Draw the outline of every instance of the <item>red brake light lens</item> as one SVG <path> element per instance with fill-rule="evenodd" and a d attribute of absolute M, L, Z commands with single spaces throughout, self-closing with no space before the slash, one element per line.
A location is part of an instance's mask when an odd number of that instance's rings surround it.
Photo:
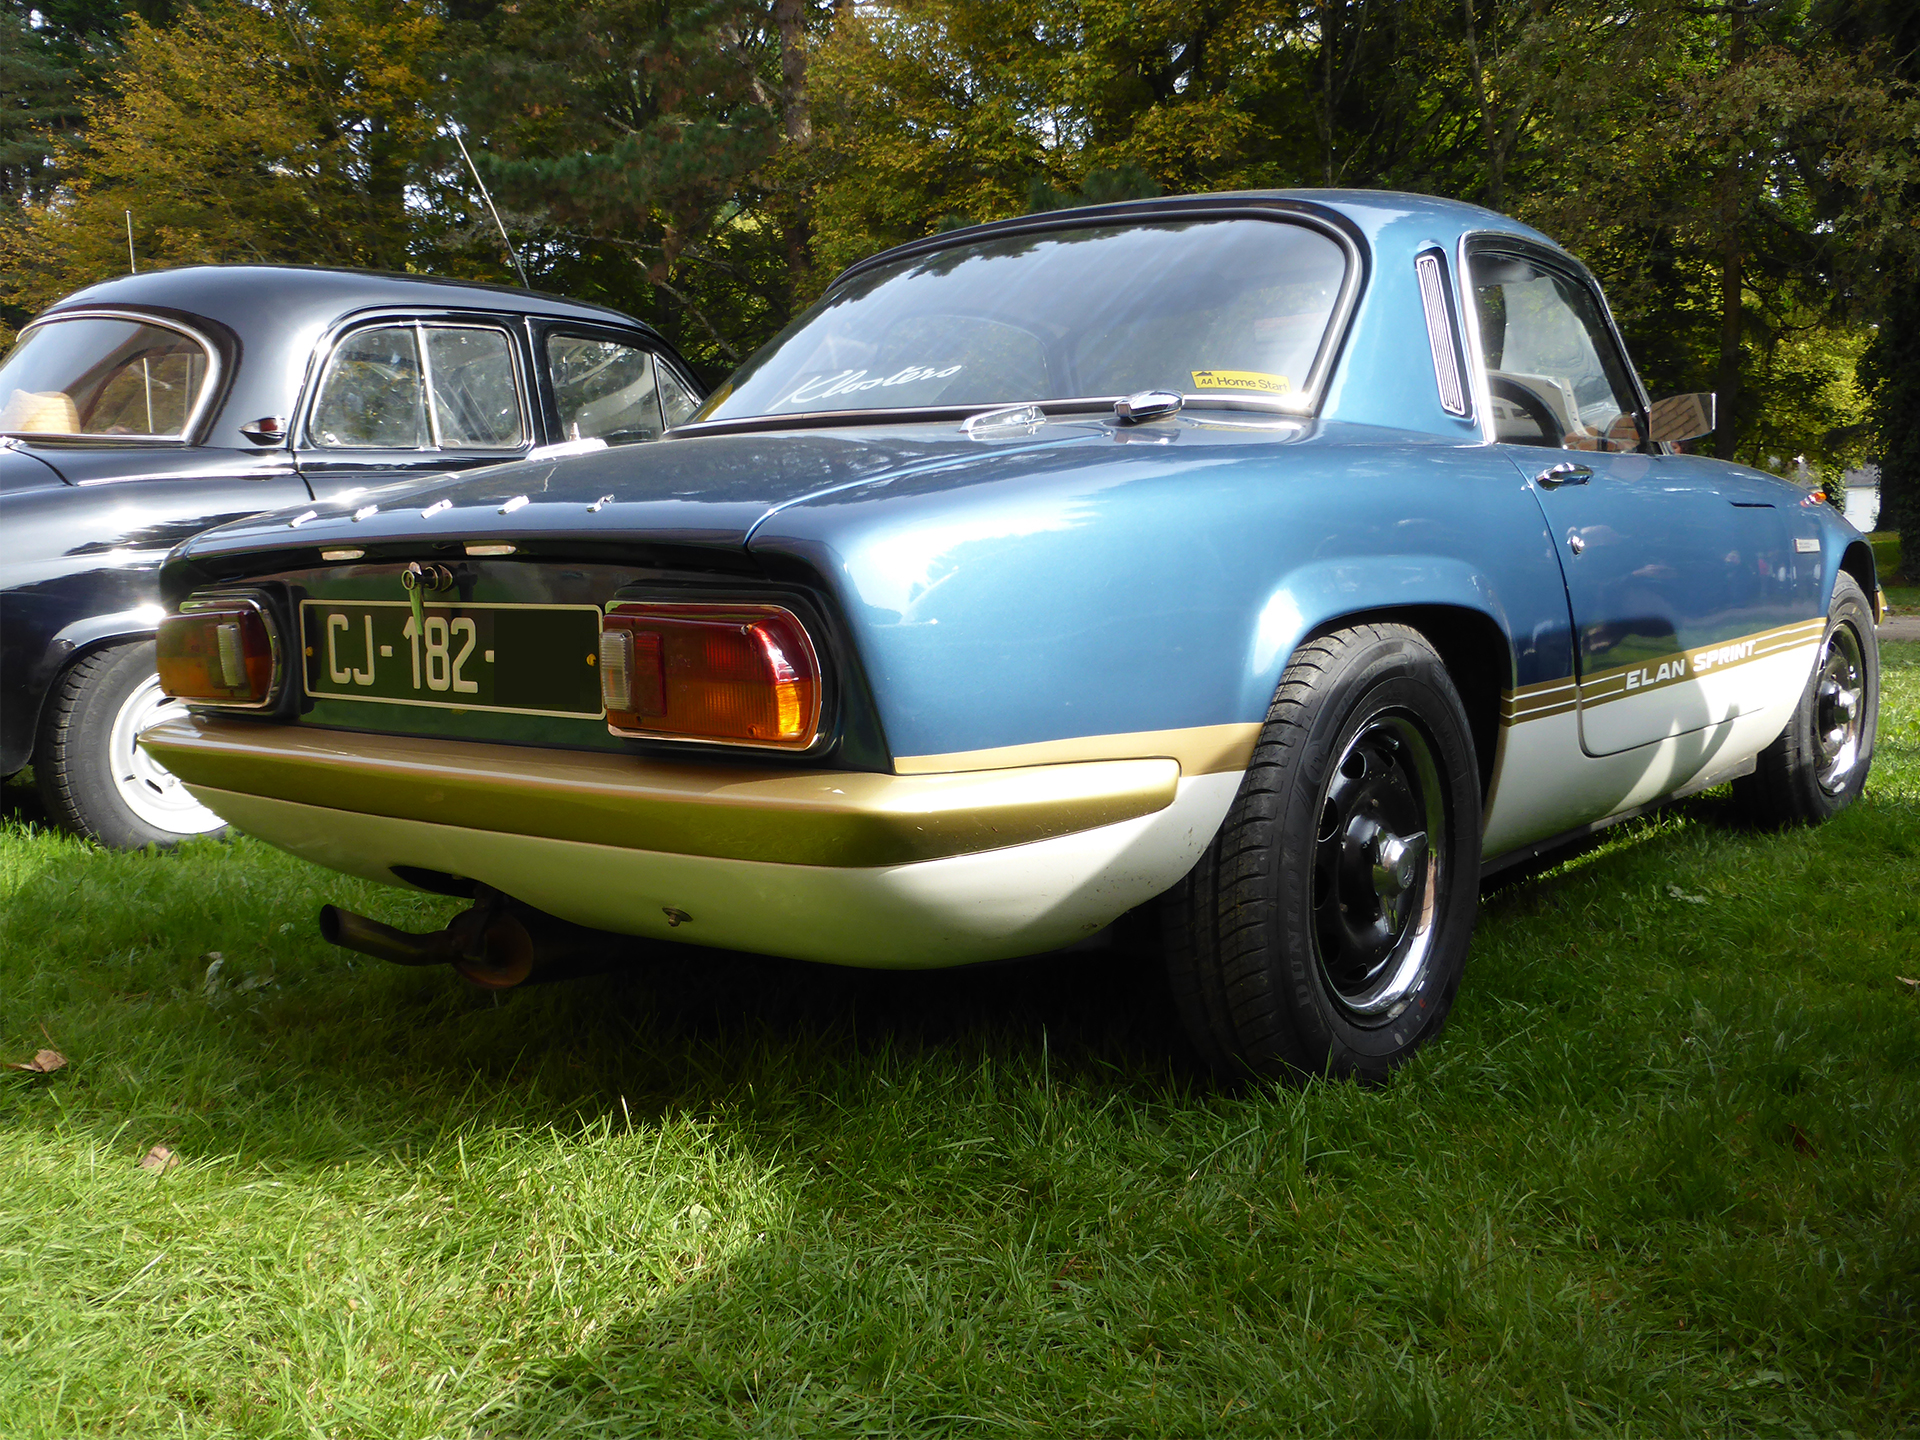
<path fill-rule="evenodd" d="M 604 619 L 599 653 L 601 678 L 610 731 L 631 737 L 688 739 L 802 750 L 812 744 L 819 731 L 823 682 L 816 650 L 798 616 L 778 606 L 629 603 L 616 606 Z"/>
<path fill-rule="evenodd" d="M 270 621 L 260 606 L 250 599 L 188 600 L 179 613 L 163 618 L 156 637 L 160 685 L 168 695 L 189 703 L 261 708 L 271 702 L 277 676 L 277 649 Z"/>

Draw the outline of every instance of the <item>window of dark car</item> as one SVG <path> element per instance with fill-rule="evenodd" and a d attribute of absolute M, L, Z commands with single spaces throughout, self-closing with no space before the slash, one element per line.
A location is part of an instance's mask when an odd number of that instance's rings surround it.
<path fill-rule="evenodd" d="M 709 402 L 699 418 L 717 419 L 841 410 L 905 409 L 1110 397 L 1151 388 L 1216 399 L 1260 401 L 1282 409 L 1306 409 L 1352 276 L 1353 258 L 1341 242 L 1311 224 L 1262 218 L 1178 218 L 1123 225 L 1104 224 L 993 235 L 875 265 L 839 285 L 747 363 Z"/>
<path fill-rule="evenodd" d="M 663 361 L 657 361 L 662 405 L 666 423 L 669 428 L 683 424 L 695 417 L 702 403 L 700 396 L 692 389 Z"/>
<path fill-rule="evenodd" d="M 544 350 L 563 440 L 602 439 L 613 444 L 655 439 L 663 427 L 659 381 L 653 355 L 646 349 L 603 336 L 553 332 L 545 336 Z"/>
<path fill-rule="evenodd" d="M 489 326 L 408 321 L 355 330 L 336 345 L 323 371 L 307 428 L 311 444 L 322 449 L 453 449 L 515 451 L 528 444 L 525 415 L 510 336 L 503 330 Z"/>
<path fill-rule="evenodd" d="M 209 344 L 183 327 L 130 316 L 86 315 L 44 321 L 29 327 L 0 369 L 0 433 L 25 436 L 79 436 L 158 440 L 189 439 L 219 365 Z"/>

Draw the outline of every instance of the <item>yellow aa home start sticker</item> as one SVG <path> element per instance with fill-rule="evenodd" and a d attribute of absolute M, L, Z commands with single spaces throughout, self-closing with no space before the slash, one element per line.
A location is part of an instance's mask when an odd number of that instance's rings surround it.
<path fill-rule="evenodd" d="M 1270 394 L 1283 395 L 1291 392 L 1290 380 L 1285 376 L 1258 372 L 1207 369 L 1191 372 L 1195 389 L 1231 389 L 1250 390 Z"/>

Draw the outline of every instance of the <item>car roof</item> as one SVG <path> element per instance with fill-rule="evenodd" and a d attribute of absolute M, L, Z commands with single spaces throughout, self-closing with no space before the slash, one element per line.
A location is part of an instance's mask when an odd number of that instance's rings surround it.
<path fill-rule="evenodd" d="M 1361 236 L 1375 251 L 1418 234 L 1421 243 L 1453 243 L 1468 232 L 1508 234 L 1567 254 L 1553 239 L 1512 218 L 1473 203 L 1422 194 L 1384 190 L 1308 189 L 1209 192 L 1132 200 L 1013 217 L 942 232 L 898 245 L 858 261 L 835 278 L 831 288 L 868 269 L 899 258 L 972 242 L 1006 232 L 1105 222 L 1145 222 L 1175 214 L 1260 206 L 1315 214 Z"/>
<path fill-rule="evenodd" d="M 59 300 L 38 318 L 49 318 L 65 310 L 103 306 L 167 309 L 190 312 L 221 323 L 242 334 L 259 322 L 262 299 L 270 296 L 276 323 L 297 325 L 310 318 L 330 319 L 356 311 L 387 306 L 410 306 L 497 311 L 651 328 L 618 310 L 532 290 L 485 282 L 389 272 L 300 265 L 196 265 L 128 275 L 89 286 Z"/>
<path fill-rule="evenodd" d="M 201 443 L 249 449 L 238 428 L 258 416 L 291 417 L 316 346 L 337 326 L 355 316 L 387 310 L 483 313 L 613 327 L 640 334 L 652 348 L 670 349 L 653 328 L 612 308 L 504 285 L 350 269 L 283 265 L 197 265 L 130 275 L 89 286 L 66 297 L 34 318 L 36 323 L 95 309 L 130 310 L 199 327 L 222 353 L 222 395 L 203 427 Z"/>

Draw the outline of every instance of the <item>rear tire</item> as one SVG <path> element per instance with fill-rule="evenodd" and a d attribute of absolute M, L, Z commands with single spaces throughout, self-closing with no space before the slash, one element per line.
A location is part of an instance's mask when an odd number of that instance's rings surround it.
<path fill-rule="evenodd" d="M 1869 771 L 1876 737 L 1879 696 L 1879 661 L 1876 630 L 1867 597 L 1853 577 L 1843 572 L 1837 578 L 1826 629 L 1809 680 L 1783 732 L 1757 758 L 1755 772 L 1734 782 L 1734 802 L 1743 821 L 1763 829 L 1824 822 L 1846 807 L 1861 793 Z"/>
<path fill-rule="evenodd" d="M 112 848 L 135 849 L 151 844 L 170 846 L 191 835 L 224 833 L 224 821 L 193 798 L 172 774 L 133 744 L 140 729 L 183 708 L 159 691 L 153 641 L 111 647 L 84 657 L 61 676 L 47 700 L 33 760 L 36 781 L 50 819 L 64 828 Z"/>
<path fill-rule="evenodd" d="M 1368 624 L 1333 632 L 1300 647 L 1284 674 L 1238 796 L 1214 842 L 1165 903 L 1168 973 L 1186 1030 L 1203 1058 L 1220 1074 L 1315 1075 L 1381 1080 L 1442 1028 L 1459 984 L 1476 915 L 1481 802 L 1478 771 L 1467 715 L 1442 661 L 1421 635 L 1404 625 Z"/>

